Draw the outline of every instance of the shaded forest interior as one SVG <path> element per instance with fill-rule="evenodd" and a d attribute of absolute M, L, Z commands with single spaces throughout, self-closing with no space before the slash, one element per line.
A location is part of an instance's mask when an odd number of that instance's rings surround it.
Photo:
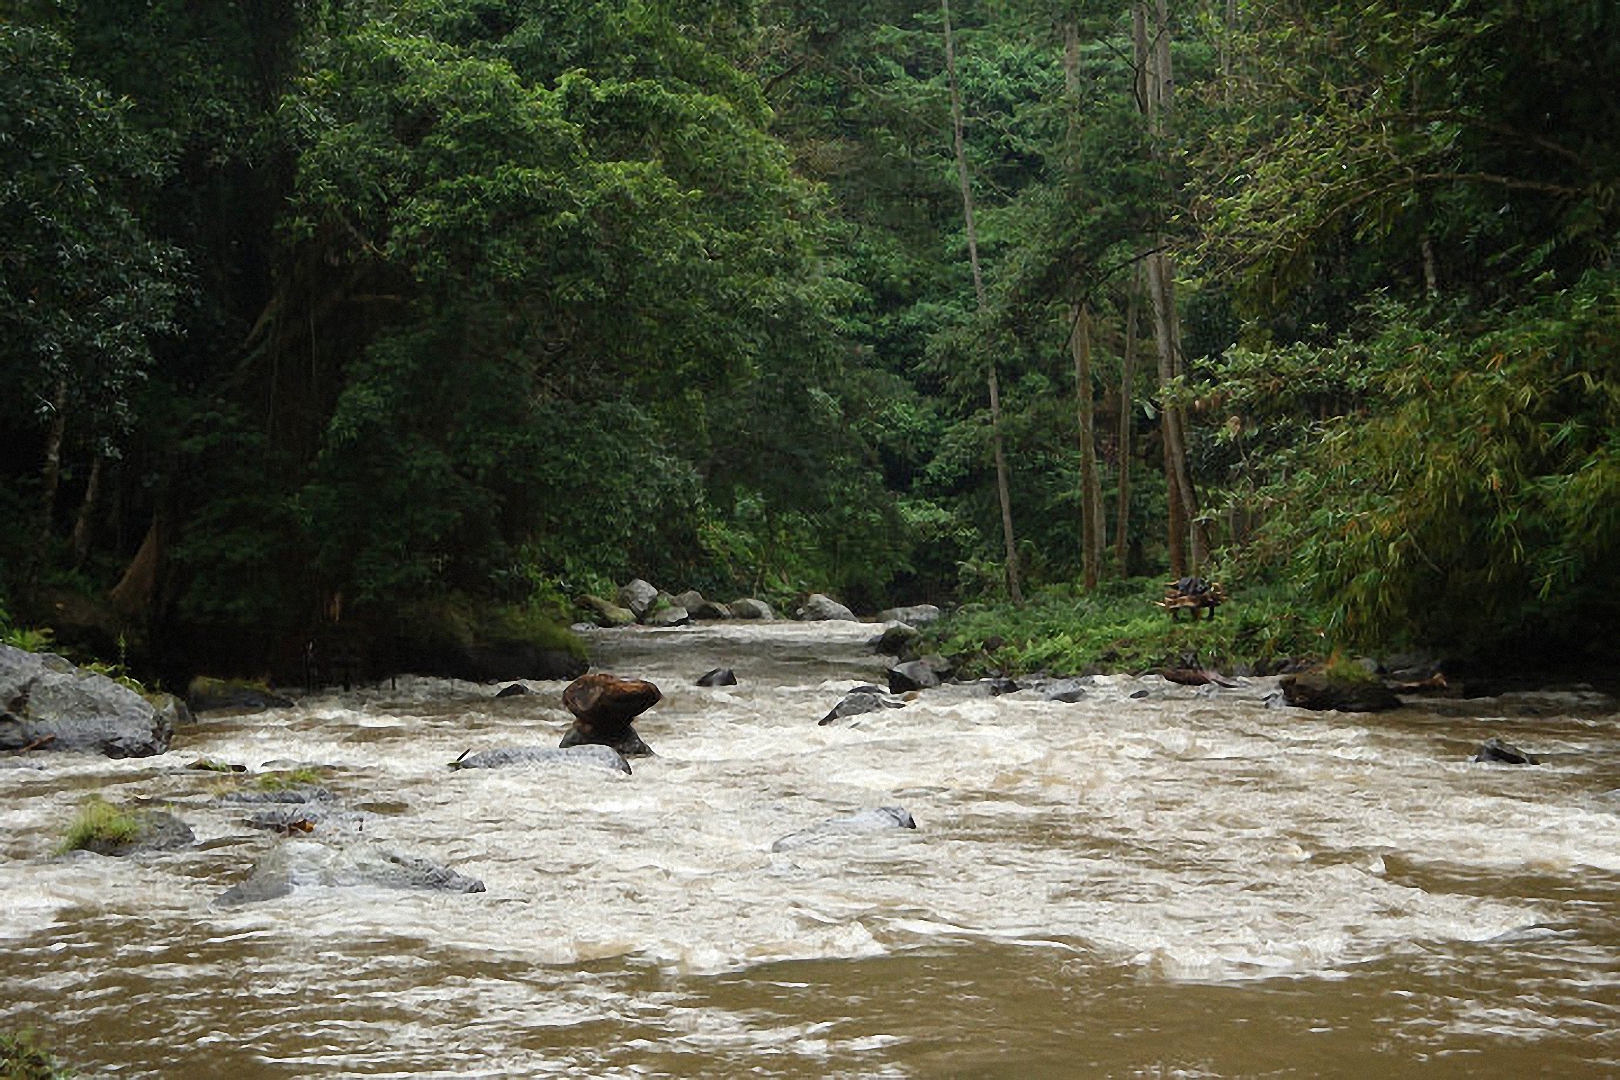
<path fill-rule="evenodd" d="M 716 595 L 833 594 L 856 608 L 1084 594 L 1125 579 L 1217 575 L 1234 597 L 1263 584 L 1301 597 L 1331 645 L 1423 648 L 1534 661 L 1594 660 L 1612 638 L 1620 592 L 1620 204 L 1620 12 L 1613 3 L 1177 0 L 1011 2 L 352 0 L 0 0 L 0 631 L 49 624 L 64 644 L 160 674 L 286 670 L 316 639 L 358 649 L 418 626 L 571 619 L 574 599 L 636 576 Z"/>

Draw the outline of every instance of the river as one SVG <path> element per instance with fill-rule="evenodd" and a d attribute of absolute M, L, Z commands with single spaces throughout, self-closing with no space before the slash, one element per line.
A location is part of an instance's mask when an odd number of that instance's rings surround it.
<path fill-rule="evenodd" d="M 1123 676 L 1099 678 L 1078 704 L 946 686 L 896 708 L 820 727 L 817 722 L 853 683 L 882 678 L 869 624 L 734 624 L 596 634 L 597 668 L 659 683 L 665 699 L 636 724 L 656 753 L 626 777 L 584 768 L 447 769 L 464 750 L 555 743 L 567 726 L 558 683 L 532 683 L 535 694 L 494 700 L 494 687 L 417 679 L 308 698 L 292 709 L 203 719 L 156 759 L 45 758 L 48 768 L 0 768 L 0 1029 L 30 1028 L 85 1074 L 154 1077 L 894 1077 L 1613 1076 L 1620 1072 L 1620 754 L 1614 702 L 1591 692 L 1420 704 L 1378 717 L 1306 713 L 1267 702 L 1268 680 L 1218 692 Z M 321 766 L 366 838 L 441 861 L 487 884 L 479 895 L 323 887 L 236 908 L 214 902 L 279 840 L 218 798 L 235 780 L 184 768 L 201 756 L 261 770 L 290 761 Z M 169 807 L 198 834 L 194 848 L 123 858 L 52 853 L 88 792 Z M 905 806 L 919 827 L 771 851 L 776 838 L 865 807 Z M 1472 763 L 1473 748 L 1495 734 L 1546 757 L 1535 768 Z M 720 664 L 736 669 L 739 686 L 700 689 L 695 677 Z"/>

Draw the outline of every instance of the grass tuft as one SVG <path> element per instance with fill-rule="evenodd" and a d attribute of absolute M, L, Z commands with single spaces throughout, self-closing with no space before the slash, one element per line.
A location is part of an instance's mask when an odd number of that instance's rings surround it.
<path fill-rule="evenodd" d="M 92 796 L 83 803 L 57 853 L 62 854 L 95 846 L 114 846 L 130 843 L 140 833 L 140 823 L 135 817 L 109 804 L 99 796 Z"/>

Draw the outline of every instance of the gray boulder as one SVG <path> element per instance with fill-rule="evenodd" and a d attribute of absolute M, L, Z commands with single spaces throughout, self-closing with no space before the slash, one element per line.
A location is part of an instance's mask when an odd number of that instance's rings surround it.
<path fill-rule="evenodd" d="M 114 758 L 149 756 L 166 752 L 172 737 L 174 709 L 159 710 L 136 692 L 104 676 L 81 670 L 57 655 L 33 653 L 0 644 L 0 752 L 33 749 L 99 752 Z"/>
<path fill-rule="evenodd" d="M 1516 765 L 1538 765 L 1542 763 L 1539 758 L 1497 737 L 1493 736 L 1480 746 L 1472 760 L 1476 762 Z"/>
<path fill-rule="evenodd" d="M 630 610 L 639 620 L 646 612 L 655 602 L 659 595 L 659 590 L 645 580 L 637 578 L 620 588 L 618 595 L 619 606 Z"/>
<path fill-rule="evenodd" d="M 859 835 L 869 835 L 901 829 L 915 830 L 917 826 L 911 814 L 899 805 L 865 809 L 849 815 L 831 819 L 782 837 L 772 845 L 772 852 L 782 852 L 825 841 Z"/>
<path fill-rule="evenodd" d="M 895 665 L 887 670 L 889 691 L 896 694 L 939 687 L 941 680 L 933 666 L 925 660 L 920 659 Z"/>
<path fill-rule="evenodd" d="M 466 755 L 451 764 L 452 769 L 474 769 L 526 765 L 587 767 L 609 770 L 627 775 L 633 771 L 624 756 L 612 747 L 601 744 L 582 743 L 564 747 L 516 747 L 502 748 Z"/>
<path fill-rule="evenodd" d="M 424 889 L 463 893 L 485 892 L 484 883 L 426 859 L 370 843 L 358 842 L 340 846 L 306 840 L 285 840 L 253 868 L 249 877 L 220 896 L 217 902 L 226 906 L 263 901 L 290 894 L 295 888 L 311 886 L 334 887 L 366 886 L 402 889 Z"/>
<path fill-rule="evenodd" d="M 659 596 L 666 602 L 643 613 L 642 620 L 645 625 L 657 627 L 671 627 L 685 625 L 691 622 L 691 616 L 686 608 L 676 603 L 664 593 Z"/>
<path fill-rule="evenodd" d="M 768 604 L 763 601 L 752 598 L 740 598 L 727 606 L 732 616 L 738 619 L 767 621 L 776 619 L 775 613 Z"/>
<path fill-rule="evenodd" d="M 881 612 L 878 617 L 879 621 L 903 623 L 917 628 L 938 621 L 942 616 L 941 610 L 935 605 L 925 604 L 887 609 Z"/>
<path fill-rule="evenodd" d="M 717 668 L 709 671 L 697 679 L 696 684 L 701 687 L 734 686 L 739 683 L 733 670 L 729 668 Z"/>
<path fill-rule="evenodd" d="M 889 695 L 881 688 L 874 685 L 861 685 L 851 689 L 841 701 L 817 723 L 821 726 L 829 725 L 840 719 L 881 710 L 904 707 L 905 702 Z"/>
<path fill-rule="evenodd" d="M 850 609 L 827 596 L 819 593 L 812 593 L 796 612 L 796 618 L 802 621 L 859 621 Z"/>
<path fill-rule="evenodd" d="M 1066 703 L 1075 703 L 1085 698 L 1087 694 L 1087 680 L 1082 678 L 1068 678 L 1052 680 L 1038 684 L 1035 689 L 1042 700 Z"/>
<path fill-rule="evenodd" d="M 693 619 L 708 621 L 731 619 L 733 615 L 727 605 L 708 600 L 695 590 L 688 590 L 676 595 L 673 599 L 674 603 L 685 609 Z"/>

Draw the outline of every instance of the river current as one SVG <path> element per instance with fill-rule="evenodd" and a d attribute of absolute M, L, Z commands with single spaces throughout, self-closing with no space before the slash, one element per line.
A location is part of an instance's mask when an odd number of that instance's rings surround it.
<path fill-rule="evenodd" d="M 467 750 L 556 743 L 568 724 L 557 683 L 531 683 L 532 695 L 494 699 L 495 687 L 416 678 L 304 699 L 295 709 L 203 718 L 160 757 L 134 760 L 51 757 L 0 770 L 0 1029 L 30 1028 L 86 1075 L 173 1077 L 888 1077 L 1611 1076 L 1620 1074 L 1620 723 L 1610 698 L 1582 692 L 1425 703 L 1373 717 L 1279 708 L 1269 679 L 1217 691 L 1128 676 L 1098 677 L 1077 704 L 947 685 L 896 708 L 820 726 L 816 722 L 858 681 L 880 681 L 884 661 L 865 646 L 877 627 L 846 623 L 728 624 L 594 634 L 596 669 L 657 682 L 665 698 L 635 725 L 659 756 L 634 760 L 632 776 L 554 765 L 454 771 L 446 765 Z M 314 887 L 239 908 L 215 902 L 281 839 L 243 825 L 243 808 L 219 800 L 234 779 L 185 768 L 201 756 L 262 770 L 314 764 L 367 839 L 444 863 L 486 883 L 481 894 Z M 197 833 L 193 848 L 124 858 L 52 854 L 83 798 L 168 807 Z M 772 850 L 774 840 L 822 821 L 874 806 L 904 806 L 919 827 Z M 1473 749 L 1494 734 L 1544 757 L 1539 767 L 1474 764 Z M 700 689 L 695 677 L 721 664 L 736 669 L 739 686 Z"/>

